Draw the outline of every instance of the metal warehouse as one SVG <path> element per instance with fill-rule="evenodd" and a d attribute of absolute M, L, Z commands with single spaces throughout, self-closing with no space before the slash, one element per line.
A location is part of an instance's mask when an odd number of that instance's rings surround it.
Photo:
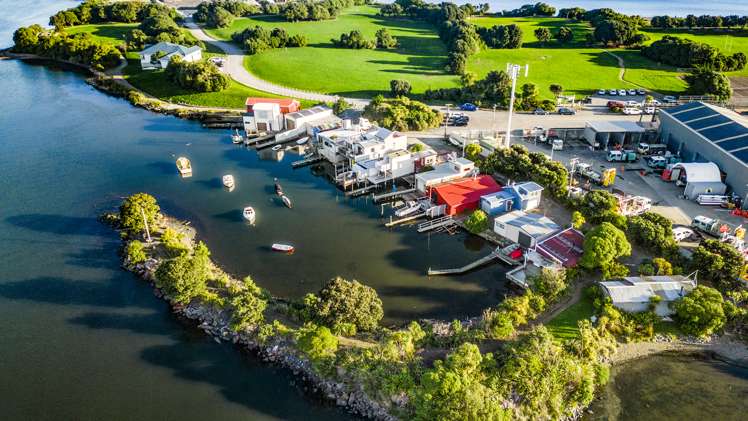
<path fill-rule="evenodd" d="M 741 197 L 745 197 L 748 191 L 748 122 L 738 114 L 722 108 L 700 102 L 693 102 L 660 111 L 662 142 L 667 144 L 670 150 L 679 154 L 684 162 L 714 162 L 720 171 L 726 174 L 725 182 Z"/>

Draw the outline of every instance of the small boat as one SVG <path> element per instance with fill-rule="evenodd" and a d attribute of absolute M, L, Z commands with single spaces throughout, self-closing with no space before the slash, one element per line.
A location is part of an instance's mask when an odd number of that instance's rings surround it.
<path fill-rule="evenodd" d="M 179 157 L 176 161 L 176 165 L 181 176 L 188 177 L 192 175 L 192 170 L 191 163 L 189 159 L 185 157 Z"/>
<path fill-rule="evenodd" d="M 256 219 L 256 213 L 253 207 L 249 206 L 248 206 L 243 209 L 243 215 L 244 219 L 252 224 L 254 224 Z"/>
<path fill-rule="evenodd" d="M 405 206 L 395 211 L 395 216 L 400 217 L 404 217 L 413 214 L 418 211 L 421 207 L 420 203 L 413 201 L 408 201 Z"/>
<path fill-rule="evenodd" d="M 237 144 L 239 144 L 243 142 L 243 138 L 239 133 L 238 129 L 235 129 L 234 135 L 233 133 L 231 137 L 232 139 L 232 143 Z"/>
<path fill-rule="evenodd" d="M 282 252 L 290 254 L 294 252 L 295 248 L 291 245 L 275 243 L 270 248 L 274 251 Z"/>
<path fill-rule="evenodd" d="M 282 195 L 280 196 L 282 201 L 288 208 L 293 208 L 292 203 L 289 197 L 284 194 L 280 194 Z"/>
<path fill-rule="evenodd" d="M 299 145 L 303 145 L 307 143 L 309 139 L 309 137 L 304 137 L 296 141 L 296 144 Z"/>
<path fill-rule="evenodd" d="M 277 177 L 276 179 L 275 177 L 274 180 L 275 191 L 278 196 L 283 196 L 283 192 L 282 187 L 278 181 Z"/>
<path fill-rule="evenodd" d="M 225 187 L 231 190 L 235 187 L 235 181 L 233 175 L 227 174 L 229 175 L 224 175 L 222 178 L 222 182 Z"/>
<path fill-rule="evenodd" d="M 274 146 L 271 148 L 273 151 L 280 151 L 283 147 L 283 145 L 279 144 Z"/>

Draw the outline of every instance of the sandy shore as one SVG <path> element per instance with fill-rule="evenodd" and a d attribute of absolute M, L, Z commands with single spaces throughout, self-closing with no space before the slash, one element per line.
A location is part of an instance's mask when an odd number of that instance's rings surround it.
<path fill-rule="evenodd" d="M 611 363 L 614 365 L 664 352 L 708 352 L 716 354 L 719 358 L 734 364 L 748 367 L 748 345 L 729 335 L 713 337 L 705 341 L 693 338 L 686 338 L 672 339 L 660 337 L 651 342 L 640 342 L 621 344 L 611 359 Z"/>

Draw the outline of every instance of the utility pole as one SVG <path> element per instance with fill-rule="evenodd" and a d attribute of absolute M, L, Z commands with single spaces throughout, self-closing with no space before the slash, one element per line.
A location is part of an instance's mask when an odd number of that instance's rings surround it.
<path fill-rule="evenodd" d="M 148 223 L 145 213 L 142 207 L 139 206 L 140 211 L 143 219 L 146 233 L 147 242 L 150 243 L 152 240 L 150 234 Z"/>
<path fill-rule="evenodd" d="M 512 81 L 511 93 L 510 97 L 508 119 L 506 132 L 505 147 L 509 147 L 511 142 L 511 128 L 513 109 L 516 90 L 516 83 L 522 66 L 514 64 L 507 63 L 507 73 Z M 527 77 L 529 70 L 529 65 L 525 65 L 525 77 Z"/>
<path fill-rule="evenodd" d="M 569 176 L 569 182 L 567 186 L 572 187 L 573 182 L 573 178 L 575 171 L 576 164 L 579 162 L 579 158 L 575 157 L 570 160 L 571 170 Z M 570 196 L 571 192 L 571 191 L 567 189 Z"/>
<path fill-rule="evenodd" d="M 495 132 L 496 130 L 495 123 L 495 114 L 497 106 L 497 104 L 493 104 L 492 109 L 493 110 L 492 115 L 492 126 L 491 130 Z M 493 134 L 495 137 L 495 133 Z"/>
<path fill-rule="evenodd" d="M 448 140 L 447 133 L 447 128 L 450 116 L 450 106 L 452 106 L 452 104 L 448 103 L 444 105 L 446 105 L 446 110 L 447 112 L 445 118 L 445 123 L 444 136 L 445 140 Z"/>

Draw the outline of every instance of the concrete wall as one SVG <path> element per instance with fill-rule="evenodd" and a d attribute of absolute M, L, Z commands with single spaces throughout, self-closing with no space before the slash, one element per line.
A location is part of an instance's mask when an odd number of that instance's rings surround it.
<path fill-rule="evenodd" d="M 706 139 L 695 133 L 689 128 L 665 113 L 660 113 L 661 123 L 661 142 L 668 145 L 670 151 L 674 153 L 680 152 L 681 159 L 685 162 L 713 162 L 727 175 L 725 183 L 742 198 L 748 193 L 748 166 Z"/>

